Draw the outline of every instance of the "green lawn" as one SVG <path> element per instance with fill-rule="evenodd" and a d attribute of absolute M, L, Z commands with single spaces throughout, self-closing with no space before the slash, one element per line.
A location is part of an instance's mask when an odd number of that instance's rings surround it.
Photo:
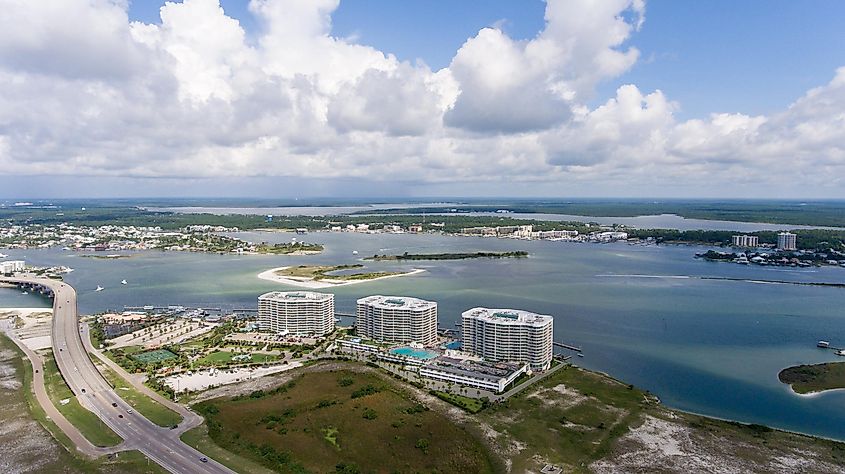
<path fill-rule="evenodd" d="M 223 448 L 261 463 L 267 467 L 281 472 L 335 472 L 339 465 L 351 472 L 461 472 L 481 473 L 494 471 L 491 455 L 484 444 L 463 428 L 437 412 L 429 410 L 407 395 L 397 382 L 372 373 L 363 373 L 346 370 L 325 371 L 305 373 L 278 389 L 230 399 L 218 399 L 198 403 L 195 408 L 206 417 L 210 437 Z"/>
<path fill-rule="evenodd" d="M 140 392 L 119 375 L 109 368 L 101 365 L 97 367 L 105 377 L 114 387 L 116 393 L 142 415 L 157 425 L 164 427 L 169 427 L 181 423 L 182 418 L 179 414 Z"/>
<path fill-rule="evenodd" d="M 47 392 L 55 407 L 93 444 L 97 446 L 114 446 L 122 442 L 121 438 L 115 433 L 93 413 L 82 407 L 67 385 L 59 372 L 54 359 L 50 356 L 45 358 L 44 375 Z M 67 404 L 62 405 L 61 400 L 69 399 Z"/>

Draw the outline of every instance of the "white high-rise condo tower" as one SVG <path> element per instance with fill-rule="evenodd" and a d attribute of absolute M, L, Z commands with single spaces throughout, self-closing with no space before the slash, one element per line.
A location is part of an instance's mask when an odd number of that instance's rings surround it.
<path fill-rule="evenodd" d="M 777 248 L 780 250 L 784 250 L 788 251 L 797 250 L 797 235 L 789 232 L 782 232 L 778 234 Z"/>
<path fill-rule="evenodd" d="M 462 313 L 462 350 L 490 361 L 502 361 L 527 363 L 535 370 L 544 370 L 550 367 L 553 353 L 553 317 L 520 310 L 504 309 L 473 308 Z"/>
<path fill-rule="evenodd" d="M 314 292 L 301 291 L 293 292 L 276 292 L 265 293 L 259 297 L 258 308 L 259 330 L 287 334 L 322 336 L 333 332 L 335 328 L 334 295 Z"/>
<path fill-rule="evenodd" d="M 393 343 L 416 343 L 427 346 L 437 343 L 437 303 L 410 297 L 403 297 L 374 295 L 357 300 L 357 313 L 356 326 L 357 334 L 377 341 Z"/>

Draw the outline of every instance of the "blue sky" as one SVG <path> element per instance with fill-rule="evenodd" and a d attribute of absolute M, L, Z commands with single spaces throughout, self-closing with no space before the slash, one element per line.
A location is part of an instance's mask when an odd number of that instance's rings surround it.
<path fill-rule="evenodd" d="M 642 29 L 627 42 L 641 50 L 642 58 L 628 73 L 599 85 L 593 105 L 603 102 L 621 84 L 634 83 L 644 90 L 662 89 L 681 105 L 679 118 L 703 117 L 712 112 L 740 112 L 752 115 L 767 114 L 784 108 L 809 89 L 827 82 L 835 69 L 845 63 L 845 1 L 817 0 L 806 2 L 783 0 L 732 1 L 728 0 L 688 1 L 652 0 L 647 3 L 647 18 Z M 433 69 L 446 68 L 460 46 L 485 26 L 498 25 L 515 39 L 532 39 L 544 26 L 545 1 L 539 0 L 343 0 L 332 16 L 334 36 L 355 37 L 359 42 L 396 55 L 401 60 L 414 61 L 421 58 Z M 228 15 L 238 19 L 246 30 L 254 33 L 258 27 L 244 0 L 221 0 L 221 5 Z M 130 18 L 146 22 L 160 22 L 158 10 L 164 0 L 135 0 L 130 3 Z"/>
<path fill-rule="evenodd" d="M 56 2 L 0 2 L 0 91 L 0 173 L 8 196 L 181 196 L 218 194 L 236 196 L 427 196 L 845 198 L 845 1 L 495 0 L 181 0 L 64 0 Z"/>

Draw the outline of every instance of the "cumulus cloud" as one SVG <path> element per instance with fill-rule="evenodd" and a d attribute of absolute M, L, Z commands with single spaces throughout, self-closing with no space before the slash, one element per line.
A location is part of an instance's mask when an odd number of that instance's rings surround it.
<path fill-rule="evenodd" d="M 423 186 L 472 186 L 533 183 L 529 188 L 566 194 L 567 189 L 665 186 L 697 186 L 714 181 L 735 183 L 751 174 L 774 186 L 783 182 L 758 170 L 801 166 L 800 182 L 841 189 L 845 152 L 845 67 L 827 84 L 809 91 L 785 110 L 765 117 L 726 112 L 680 122 L 670 91 L 644 91 L 632 84 L 621 86 L 611 98 L 596 98 L 596 85 L 626 73 L 640 56 L 630 43 L 646 20 L 643 0 L 549 0 L 543 29 L 529 40 L 514 40 L 497 26 L 480 29 L 457 50 L 449 66 L 435 72 L 421 61 L 410 62 L 332 33 L 331 17 L 339 0 L 251 0 L 249 7 L 260 28 L 250 34 L 214 0 L 191 0 L 165 4 L 155 25 L 129 21 L 123 0 L 0 0 L 0 145 L 0 174 L 154 178 L 315 177 L 343 180 L 403 180 Z"/>

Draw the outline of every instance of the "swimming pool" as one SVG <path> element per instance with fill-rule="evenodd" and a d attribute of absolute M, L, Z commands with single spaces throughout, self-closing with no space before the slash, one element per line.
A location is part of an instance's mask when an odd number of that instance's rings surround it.
<path fill-rule="evenodd" d="M 407 357 L 411 357 L 424 360 L 431 359 L 437 357 L 439 354 L 429 351 L 422 349 L 417 349 L 410 347 L 401 347 L 397 348 L 393 348 L 390 352 L 394 354 Z"/>
<path fill-rule="evenodd" d="M 445 349 L 456 350 L 460 350 L 461 348 L 461 342 L 459 341 L 454 341 L 444 345 Z"/>

